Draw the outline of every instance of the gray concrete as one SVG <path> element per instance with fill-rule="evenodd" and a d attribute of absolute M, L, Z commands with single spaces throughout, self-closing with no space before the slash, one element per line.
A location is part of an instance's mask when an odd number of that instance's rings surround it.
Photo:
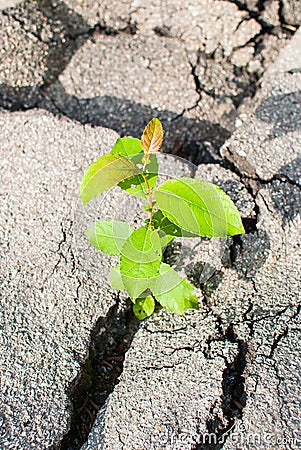
<path fill-rule="evenodd" d="M 300 345 L 300 252 L 300 216 L 294 215 L 282 228 L 283 214 L 276 206 L 272 198 L 276 187 L 278 196 L 285 205 L 288 193 L 300 211 L 301 201 L 300 190 L 290 187 L 285 194 L 282 190 L 286 183 L 281 186 L 270 186 L 259 191 L 257 202 L 261 210 L 260 229 L 265 230 L 269 238 L 269 247 L 267 260 L 250 280 L 253 285 L 252 294 L 249 300 L 249 308 L 241 315 L 236 317 L 236 331 L 239 337 L 247 341 L 249 348 L 249 356 L 244 374 L 246 378 L 245 389 L 247 401 L 246 406 L 243 410 L 242 420 L 236 422 L 233 432 L 235 439 L 230 436 L 224 448 L 233 450 L 237 445 L 237 438 L 245 449 L 254 448 L 252 439 L 256 439 L 256 449 L 272 449 L 276 447 L 283 449 L 300 449 L 300 355 L 298 349 Z M 246 260 L 241 265 L 241 270 L 247 266 Z M 223 310 L 224 318 L 230 311 Z"/>
<path fill-rule="evenodd" d="M 289 24 L 297 25 L 301 26 L 301 15 L 300 2 L 297 0 L 284 0 L 283 5 L 283 14 L 285 21 Z"/>
<path fill-rule="evenodd" d="M 253 95 L 257 80 L 275 58 L 289 36 L 281 29 L 278 11 L 269 4 L 269 26 L 276 27 L 272 34 L 265 32 L 264 12 L 255 8 L 255 13 L 240 9 L 231 1 L 207 0 L 186 2 L 184 8 L 178 0 L 165 6 L 159 1 L 148 2 L 74 1 L 53 3 L 28 1 L 13 10 L 8 10 L 0 16 L 3 47 L 0 69 L 0 105 L 14 109 L 38 106 L 58 114 L 62 113 L 81 122 L 110 127 L 121 134 L 137 135 L 151 116 L 159 116 L 167 125 L 165 146 L 174 153 L 185 155 L 195 162 L 211 162 L 219 159 L 218 149 L 230 134 L 240 106 Z"/>
<path fill-rule="evenodd" d="M 103 279 L 107 267 L 98 267 L 98 283 L 89 273 L 89 268 L 73 241 L 73 223 L 80 223 L 73 215 L 77 210 L 79 183 L 85 166 L 112 145 L 117 137 L 116 133 L 102 128 L 94 129 L 73 123 L 65 119 L 59 120 L 46 113 L 33 111 L 26 113 L 15 113 L 1 112 L 0 121 L 2 142 L 0 167 L 1 181 L 0 266 L 1 290 L 1 391 L 0 398 L 1 424 L 0 447 L 4 449 L 44 449 L 59 441 L 67 429 L 70 414 L 68 392 L 71 385 L 79 374 L 81 364 L 86 356 L 91 330 L 96 320 L 101 316 L 105 316 L 115 301 L 115 296 Z"/>
<path fill-rule="evenodd" d="M 13 7 L 22 2 L 22 0 L 1 0 L 0 3 L 0 10 Z"/>
<path fill-rule="evenodd" d="M 219 302 L 222 291 L 221 285 L 212 296 L 215 312 L 222 317 L 225 324 L 230 320 L 236 323 L 235 330 L 239 338 L 247 342 L 249 351 L 244 375 L 246 379 L 245 389 L 247 401 L 242 416 L 242 420 L 237 422 L 224 448 L 233 450 L 239 445 L 243 448 L 254 448 L 253 439 L 257 439 L 256 448 L 261 449 L 273 448 L 296 449 L 300 447 L 300 416 L 299 411 L 300 391 L 300 356 L 296 350 L 300 345 L 299 327 L 300 321 L 300 216 L 301 205 L 300 184 L 300 155 L 301 151 L 299 123 L 300 119 L 293 100 L 285 106 L 277 103 L 277 96 L 281 93 L 293 98 L 301 87 L 298 72 L 289 73 L 290 69 L 301 66 L 300 44 L 301 38 L 300 30 L 264 76 L 256 100 L 256 106 L 263 104 L 269 99 L 269 107 L 265 111 L 265 119 L 272 118 L 273 122 L 267 132 L 265 123 L 255 116 L 246 120 L 226 144 L 223 151 L 231 150 L 231 159 L 243 173 L 254 176 L 250 168 L 253 163 L 258 177 L 265 179 L 274 177 L 273 181 L 260 187 L 256 197 L 259 212 L 257 233 L 243 237 L 242 246 L 234 264 L 238 275 L 228 274 L 225 281 L 232 284 L 232 297 L 248 298 L 248 308 L 242 304 L 235 308 L 231 299 L 222 307 Z M 272 126 L 279 131 L 267 138 L 267 134 L 271 132 Z M 267 139 L 265 145 L 258 146 L 258 141 L 263 142 L 263 135 Z M 283 122 L 284 114 L 289 120 Z M 278 121 L 275 112 L 279 112 Z M 238 281 L 237 289 L 233 288 Z"/>
<path fill-rule="evenodd" d="M 247 120 L 236 133 L 245 137 L 238 148 L 242 153 L 239 157 L 233 152 L 232 162 L 242 169 L 256 158 L 256 165 L 275 175 L 273 182 L 262 184 L 262 180 L 250 181 L 255 189 L 254 199 L 259 209 L 257 227 L 255 231 L 242 237 L 240 242 L 225 250 L 222 267 L 203 287 L 205 298 L 200 295 L 201 311 L 187 314 L 186 320 L 163 312 L 145 322 L 135 337 L 126 358 L 124 371 L 117 386 L 100 415 L 84 449 L 136 449 L 141 448 L 192 449 L 197 443 L 201 444 L 209 431 L 223 444 L 223 448 L 234 450 L 238 445 L 245 449 L 254 448 L 254 438 L 258 449 L 275 448 L 298 449 L 301 441 L 299 408 L 300 358 L 297 351 L 299 347 L 300 301 L 300 211 L 301 203 L 300 188 L 295 180 L 299 145 L 299 134 L 292 130 L 285 130 L 287 139 L 292 143 L 292 150 L 283 154 L 283 140 L 273 136 L 266 147 L 258 150 L 257 143 L 261 139 L 262 127 L 253 128 L 253 135 L 249 134 L 249 124 Z M 275 74 L 274 79 L 268 73 L 261 86 L 271 85 L 271 95 L 280 88 L 278 83 L 286 77 L 282 67 L 290 67 L 290 60 L 296 57 L 299 48 L 300 32 L 283 52 L 270 72 Z M 285 84 L 286 94 L 295 90 L 294 73 L 290 83 Z M 225 171 L 216 167 L 214 176 L 223 180 Z M 224 149 L 232 148 L 236 138 L 235 133 Z M 274 169 L 269 167 L 271 147 L 273 152 Z M 301 63 L 301 58 L 293 60 L 296 67 Z M 220 436 L 227 425 L 232 429 Z M 287 167 L 295 174 L 288 176 Z M 199 174 L 205 172 L 201 166 Z"/>
<path fill-rule="evenodd" d="M 1 294 L 1 381 L 0 412 L 1 424 L 0 447 L 4 449 L 41 449 L 56 445 L 68 430 L 71 412 L 68 392 L 80 374 L 80 366 L 87 356 L 91 332 L 97 319 L 108 314 L 110 307 L 117 302 L 116 292 L 109 287 L 107 276 L 112 265 L 116 263 L 116 257 L 107 258 L 89 245 L 84 233 L 88 224 L 98 219 L 111 219 L 128 220 L 134 227 L 146 218 L 141 201 L 127 195 L 118 188 L 94 201 L 84 208 L 79 200 L 79 185 L 82 174 L 87 165 L 112 147 L 118 135 L 111 130 L 75 124 L 64 118 L 60 120 L 47 113 L 35 110 L 24 113 L 1 112 L 0 119 L 2 142 L 1 175 L 1 203 L 2 219 L 0 224 L 1 242 L 0 260 Z M 160 155 L 161 178 L 170 177 L 170 172 L 177 176 L 191 176 L 193 168 L 185 162 L 168 155 Z"/>
<path fill-rule="evenodd" d="M 297 448 L 298 444 L 283 439 L 300 439 L 298 354 L 300 245 L 300 31 L 282 52 L 275 65 L 268 68 L 299 23 L 298 0 L 285 1 L 279 15 L 279 2 L 265 1 L 261 11 L 256 1 L 247 0 L 241 9 L 230 1 L 173 2 L 166 7 L 160 2 L 70 1 L 52 3 L 29 0 L 1 13 L 0 107 L 14 110 L 40 108 L 28 113 L 1 112 L 1 196 L 3 217 L 0 223 L 2 301 L 1 383 L 0 447 L 6 449 L 55 448 L 67 430 L 70 417 L 69 388 L 80 372 L 80 365 L 87 355 L 90 333 L 99 316 L 107 316 L 117 297 L 104 280 L 114 258 L 105 259 L 88 245 L 83 233 L 87 223 L 97 218 L 114 217 L 140 222 L 144 217 L 135 214 L 137 201 L 128 202 L 120 190 L 83 209 L 78 201 L 78 184 L 85 166 L 112 145 L 118 134 L 100 127 L 104 126 L 137 137 L 151 116 L 160 116 L 166 129 L 165 149 L 202 163 L 195 175 L 219 184 L 233 197 L 244 219 L 257 220 L 257 227 L 240 239 L 198 244 L 182 244 L 180 259 L 174 263 L 197 284 L 201 309 L 182 318 L 162 311 L 142 324 L 128 352 L 120 381 L 100 412 L 85 449 L 190 449 L 202 442 L 210 430 L 217 438 L 226 428 L 224 448 L 236 450 L 235 433 L 244 429 L 243 436 L 268 433 L 281 440 L 269 448 Z M 191 173 L 183 166 L 164 156 L 168 173 L 179 175 Z M 221 152 L 232 164 L 234 172 L 221 166 L 220 146 L 235 131 Z M 60 119 L 44 113 L 43 109 L 74 120 Z M 269 443 L 260 441 L 258 449 L 268 448 Z M 252 448 L 252 442 L 242 442 L 242 448 Z M 96 125 L 95 129 L 74 121 Z"/>
<path fill-rule="evenodd" d="M 100 416 L 94 427 L 87 444 L 82 449 L 160 449 L 187 449 L 199 441 L 200 435 L 206 432 L 206 421 L 219 419 L 224 423 L 221 406 L 223 373 L 227 364 L 232 364 L 237 352 L 237 344 L 219 342 L 216 318 L 210 314 L 191 312 L 185 318 L 162 312 L 142 325 L 135 337 L 134 344 L 127 354 L 125 367 L 119 383 L 109 400 L 104 414 Z M 210 336 L 218 340 L 208 349 L 206 342 Z"/>
<path fill-rule="evenodd" d="M 269 68 L 260 84 L 260 88 L 254 100 L 255 114 L 242 114 L 236 123 L 237 129 L 222 149 L 221 153 L 237 165 L 240 171 L 247 176 L 268 180 L 280 173 L 297 182 L 300 169 L 294 162 L 300 155 L 301 141 L 300 133 L 301 127 L 301 99 L 300 95 L 301 85 L 301 33 L 299 29 L 294 38 L 282 52 L 276 63 Z"/>
<path fill-rule="evenodd" d="M 116 34 L 108 35 L 96 32 L 93 40 L 87 40 L 76 53 L 55 84 L 47 92 L 53 103 L 41 102 L 42 107 L 53 108 L 53 104 L 64 113 L 77 120 L 108 126 L 122 133 L 137 135 L 149 116 L 156 115 L 169 124 L 165 144 L 172 152 L 183 148 L 187 153 L 200 154 L 199 158 L 205 162 L 214 150 L 218 149 L 232 130 L 238 107 L 244 97 L 249 97 L 255 87 L 254 82 L 276 56 L 280 47 L 285 44 L 286 36 L 281 32 L 271 37 L 263 37 L 265 44 L 259 53 L 255 54 L 255 44 L 246 44 L 262 32 L 262 28 L 258 21 L 249 17 L 247 12 L 241 11 L 230 1 L 188 2 L 184 8 L 177 1 L 165 8 L 158 0 L 146 5 L 143 1 L 137 3 L 119 2 L 84 3 L 75 8 L 92 27 L 96 25 L 95 17 L 109 30 L 115 30 Z M 136 26 L 125 33 L 126 26 Z M 229 18 L 224 22 L 223 17 Z"/>
<path fill-rule="evenodd" d="M 1 22 L 0 32 L 1 40 L 1 69 L 0 82 L 1 106 L 8 107 L 15 105 L 15 109 L 19 108 L 23 105 L 26 107 L 34 104 L 38 95 L 38 88 L 43 82 L 43 75 L 46 69 L 47 52 L 48 48 L 46 43 L 39 40 L 37 36 L 27 32 L 23 28 L 20 23 L 16 21 L 9 15 L 9 11 L 5 11 L 8 15 L 0 14 Z"/>
<path fill-rule="evenodd" d="M 184 319 L 163 313 L 145 323 L 136 336 L 126 357 L 125 368 L 119 383 L 95 425 L 87 445 L 83 449 L 156 448 L 173 448 L 190 449 L 197 443 L 201 443 L 207 432 L 206 424 L 211 424 L 216 433 L 228 424 L 221 399 L 227 398 L 227 391 L 222 389 L 221 380 L 230 383 L 226 371 L 240 355 L 246 367 L 240 367 L 241 373 L 247 380 L 243 384 L 247 401 L 241 421 L 237 419 L 236 426 L 229 435 L 225 448 L 236 449 L 238 439 L 244 444 L 258 435 L 262 445 L 256 448 L 275 448 L 275 438 L 284 443 L 280 448 L 297 449 L 300 441 L 298 411 L 300 398 L 294 384 L 299 383 L 300 361 L 295 342 L 288 354 L 288 342 L 298 337 L 297 317 L 300 287 L 299 268 L 296 263 L 300 258 L 300 222 L 296 216 L 282 231 L 281 224 L 283 216 L 276 207 L 270 195 L 273 187 L 260 190 L 257 200 L 261 212 L 258 231 L 242 238 L 242 250 L 228 269 L 226 256 L 223 268 L 204 286 L 208 307 L 201 300 L 201 311 L 188 314 Z M 226 331 L 232 322 L 237 342 L 230 342 L 216 325 L 216 317 L 220 317 L 222 329 Z M 273 435 L 271 447 L 264 439 L 267 433 Z M 292 191 L 292 198 L 300 200 L 300 193 Z M 246 347 L 246 356 L 237 346 Z M 296 444 L 291 445 L 291 439 L 297 439 Z M 251 444 L 242 448 L 254 448 Z M 232 358 L 227 355 L 231 348 Z M 237 438 L 236 433 L 241 433 L 242 437 Z"/>

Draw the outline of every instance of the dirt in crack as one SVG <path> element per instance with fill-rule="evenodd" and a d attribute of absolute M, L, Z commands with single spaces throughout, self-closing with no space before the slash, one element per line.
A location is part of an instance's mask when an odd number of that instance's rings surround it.
<path fill-rule="evenodd" d="M 106 317 L 101 317 L 97 322 L 91 334 L 91 339 L 88 358 L 81 368 L 81 374 L 74 387 L 70 395 L 73 410 L 71 420 L 70 431 L 65 435 L 58 448 L 61 450 L 78 450 L 84 444 L 93 425 L 99 410 L 104 404 L 108 396 L 113 390 L 123 369 L 123 363 L 125 355 L 139 326 L 139 321 L 135 317 L 132 311 L 132 306 L 129 301 L 119 301 L 119 297 L 116 303 L 110 310 Z"/>

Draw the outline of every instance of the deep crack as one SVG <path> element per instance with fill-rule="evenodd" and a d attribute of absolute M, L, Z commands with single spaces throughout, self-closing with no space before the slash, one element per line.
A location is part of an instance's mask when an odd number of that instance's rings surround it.
<path fill-rule="evenodd" d="M 227 422 L 226 427 L 218 415 L 207 421 L 207 433 L 203 434 L 202 439 L 204 441 L 199 443 L 194 450 L 218 450 L 222 448 L 228 437 L 229 430 L 234 426 L 235 420 L 241 418 L 243 413 L 243 409 L 246 404 L 245 382 L 244 373 L 246 365 L 246 357 L 248 350 L 247 342 L 238 338 L 234 331 L 232 323 L 230 324 L 225 332 L 217 338 L 209 339 L 207 342 L 210 354 L 210 343 L 216 341 L 229 342 L 237 344 L 238 348 L 238 352 L 233 362 L 229 362 L 224 358 L 226 366 L 223 375 L 223 379 L 222 388 L 223 392 L 222 397 L 222 409 L 224 420 Z"/>
<path fill-rule="evenodd" d="M 109 395 L 113 390 L 123 369 L 123 363 L 125 355 L 139 326 L 139 322 L 133 314 L 130 302 L 123 303 L 119 301 L 119 297 L 117 297 L 116 302 L 110 309 L 106 317 L 100 317 L 92 330 L 88 357 L 81 366 L 81 371 L 79 377 L 75 381 L 70 393 L 70 397 L 72 404 L 72 413 L 69 430 L 60 443 L 57 448 L 61 450 L 79 450 L 87 439 L 96 418 L 98 412 L 104 405 Z M 81 286 L 81 282 L 76 289 L 79 290 Z"/>
<path fill-rule="evenodd" d="M 78 450 L 86 439 L 98 411 L 118 381 L 121 372 L 125 353 L 129 346 L 137 329 L 137 323 L 128 307 L 118 312 L 118 302 L 111 308 L 106 318 L 100 318 L 95 326 L 91 335 L 91 340 L 88 358 L 82 367 L 81 374 L 72 391 L 73 413 L 70 430 L 63 440 L 59 449 Z M 238 352 L 234 360 L 231 364 L 224 359 L 226 366 L 223 375 L 223 386 L 222 407 L 224 418 L 227 423 L 226 428 L 217 417 L 207 422 L 208 433 L 214 433 L 219 442 L 213 444 L 206 442 L 198 445 L 196 449 L 221 449 L 229 432 L 237 418 L 241 418 L 246 401 L 244 372 L 246 367 L 247 343 L 239 338 L 235 333 L 232 324 L 224 332 L 219 318 L 218 325 L 219 338 L 210 338 L 207 342 L 208 349 L 203 353 L 210 359 L 210 344 L 216 340 L 234 343 L 238 345 Z M 256 200 L 258 186 L 253 185 L 258 182 L 263 184 L 271 182 L 244 176 L 235 164 L 225 159 L 221 164 L 228 169 L 237 174 L 253 199 L 255 204 L 255 218 L 243 220 L 247 232 L 255 232 L 259 210 Z M 274 34 L 275 27 L 269 24 L 260 18 L 260 12 L 250 10 L 243 2 L 236 0 L 228 0 L 241 10 L 246 11 L 250 17 L 243 20 L 255 19 L 261 26 L 261 31 L 240 47 L 255 43 L 255 52 L 259 52 L 264 34 Z M 117 30 L 99 23 L 86 31 L 72 35 L 67 33 L 66 38 L 75 40 L 83 36 L 93 39 L 97 34 L 116 35 L 123 33 L 134 35 L 137 30 L 137 25 L 130 23 L 124 27 Z M 220 96 L 202 84 L 196 70 L 199 62 L 198 57 L 197 65 L 193 64 L 189 61 L 191 72 L 199 99 L 190 109 L 196 108 L 200 102 L 203 93 L 215 99 Z M 254 74 L 254 78 L 249 77 L 249 84 L 243 92 L 233 100 L 236 109 L 240 105 L 244 98 L 255 94 L 257 87 L 257 80 Z M 249 307 L 245 312 L 243 318 L 249 325 L 251 336 L 254 323 L 265 318 L 247 318 L 252 313 L 253 305 L 250 301 Z M 241 247 L 241 237 L 236 237 L 230 249 L 230 257 L 233 265 L 236 259 L 236 253 Z M 57 251 L 59 259 L 54 269 L 59 265 L 62 259 L 67 260 L 61 248 L 66 241 L 66 232 L 62 227 L 63 236 Z M 276 337 L 271 348 L 271 359 L 280 341 L 288 332 L 288 327 Z M 157 35 L 168 36 L 169 30 L 157 27 L 154 31 Z M 157 367 L 148 367 L 145 369 L 158 370 L 165 368 L 173 368 L 178 363 Z M 282 13 L 283 1 L 279 1 L 279 14 L 281 24 L 285 24 Z M 68 114 L 56 105 L 51 97 L 50 100 L 61 114 L 68 116 Z M 24 30 L 43 42 L 40 35 L 29 30 Z M 173 122 L 184 116 L 187 109 L 183 109 L 182 113 L 174 117 Z M 24 28 L 24 22 L 12 14 L 11 16 Z M 82 280 L 78 280 L 76 292 L 78 298 Z M 210 302 L 208 297 L 204 295 L 206 306 L 210 311 Z M 264 0 L 258 2 L 259 11 L 264 9 Z M 39 87 L 41 94 L 47 84 L 45 80 L 45 84 Z M 284 180 L 296 186 L 295 182 L 288 178 Z M 185 326 L 171 332 L 186 330 Z M 117 319 L 121 323 L 114 329 Z M 153 334 L 162 332 L 146 330 Z M 187 350 L 194 350 L 189 347 L 183 347 Z"/>
<path fill-rule="evenodd" d="M 283 338 L 287 336 L 289 329 L 289 328 L 287 325 L 281 333 L 280 333 L 275 337 L 271 347 L 270 352 L 268 356 L 268 358 L 272 358 L 274 354 L 275 350 L 276 350 L 279 344 L 282 339 Z"/>
<path fill-rule="evenodd" d="M 264 10 L 264 0 L 258 2 L 257 7 L 258 7 L 258 11 L 250 9 L 247 4 L 239 0 L 227 0 L 231 3 L 235 4 L 240 11 L 245 11 L 249 16 L 246 20 L 254 19 L 261 27 L 262 29 L 261 34 L 263 33 L 272 34 L 275 28 L 276 28 L 274 25 L 267 22 L 263 19 L 260 17 L 260 13 Z"/>

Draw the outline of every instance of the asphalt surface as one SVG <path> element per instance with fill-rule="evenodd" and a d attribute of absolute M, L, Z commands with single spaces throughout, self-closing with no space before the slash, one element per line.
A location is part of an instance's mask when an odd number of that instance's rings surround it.
<path fill-rule="evenodd" d="M 210 442 L 227 449 L 252 448 L 265 449 L 269 448 L 296 449 L 300 447 L 300 413 L 299 409 L 300 359 L 298 352 L 300 333 L 300 212 L 301 200 L 298 174 L 300 153 L 300 132 L 292 130 L 281 136 L 267 137 L 274 124 L 266 132 L 266 122 L 258 118 L 255 111 L 254 117 L 241 124 L 221 151 L 229 151 L 237 171 L 242 167 L 249 167 L 255 159 L 257 168 L 264 167 L 266 176 L 248 171 L 249 179 L 241 177 L 253 192 L 253 200 L 256 204 L 257 223 L 255 229 L 224 249 L 221 259 L 222 265 L 202 287 L 201 311 L 188 314 L 185 319 L 163 312 L 144 323 L 136 335 L 126 356 L 124 369 L 119 382 L 95 424 L 85 449 L 150 448 L 182 449 L 205 448 Z M 298 94 L 297 72 L 292 75 L 288 72 L 300 65 L 301 59 L 297 58 L 301 35 L 299 31 L 263 80 L 261 86 L 270 86 L 270 92 L 259 93 L 258 100 L 262 104 L 265 95 L 278 95 L 279 89 L 286 89 L 286 95 Z M 226 182 L 225 170 L 216 166 L 215 176 Z M 201 165 L 196 173 L 202 176 L 211 167 Z M 299 116 L 293 113 L 290 121 L 298 127 Z M 265 135 L 266 148 L 258 149 L 258 140 L 262 140 Z M 288 139 L 291 145 L 290 152 L 284 150 L 284 139 Z M 230 150 L 234 147 L 240 150 L 239 158 Z M 251 121 L 253 133 L 249 133 Z"/>
<path fill-rule="evenodd" d="M 2 112 L 0 117 L 2 142 L 1 151 L 1 274 L 1 439 L 1 448 L 39 449 L 48 448 L 60 439 L 68 426 L 70 405 L 68 391 L 79 373 L 81 363 L 85 359 L 93 325 L 98 317 L 105 316 L 116 300 L 114 293 L 103 283 L 92 282 L 93 276 L 89 276 L 89 268 L 81 257 L 73 240 L 74 224 L 81 224 L 74 216 L 78 199 L 78 185 L 85 166 L 114 143 L 117 136 L 115 132 L 99 128 L 95 130 L 65 120 L 60 120 L 39 111 L 15 114 Z M 98 280 L 103 279 L 106 268 L 103 264 L 98 269 Z"/>
<path fill-rule="evenodd" d="M 298 449 L 300 445 L 300 359 L 298 354 L 300 321 L 300 151 L 301 31 L 291 37 L 301 23 L 299 1 L 274 2 L 190 1 L 184 6 L 176 0 L 167 5 L 160 2 L 36 1 L 0 2 L 1 41 L 0 58 L 1 192 L 0 251 L 1 305 L 1 342 L 0 447 L 4 449 L 56 449 L 70 425 L 71 411 L 70 394 L 88 354 L 90 339 L 100 318 L 112 324 L 117 307 L 124 308 L 123 299 L 107 285 L 106 277 L 114 258 L 106 259 L 89 247 L 83 235 L 86 224 L 100 217 L 126 219 L 134 226 L 143 220 L 134 198 L 129 202 L 120 190 L 83 209 L 78 200 L 78 186 L 85 166 L 111 148 L 118 135 L 138 135 L 152 116 L 159 116 L 166 130 L 164 150 L 195 162 L 196 168 L 169 156 L 161 157 L 161 175 L 194 176 L 219 184 L 235 200 L 243 218 L 248 234 L 236 239 L 175 243 L 173 265 L 196 284 L 201 308 L 183 318 L 162 311 L 141 324 L 128 350 L 119 382 L 98 415 L 84 450 L 146 449 L 199 450 L 217 442 L 218 448 L 242 449 L 260 448 Z M 113 330 L 104 329 L 105 339 L 110 340 Z M 116 314 L 116 331 L 120 327 Z"/>

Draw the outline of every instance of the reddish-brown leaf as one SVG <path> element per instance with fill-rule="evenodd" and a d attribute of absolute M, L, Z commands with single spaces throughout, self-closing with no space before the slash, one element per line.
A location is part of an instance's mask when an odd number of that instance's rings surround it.
<path fill-rule="evenodd" d="M 156 153 L 160 150 L 163 140 L 164 132 L 163 127 L 159 119 L 153 118 L 148 124 L 144 130 L 143 135 L 142 133 L 141 143 L 144 150 L 144 153 L 148 155 Z"/>

